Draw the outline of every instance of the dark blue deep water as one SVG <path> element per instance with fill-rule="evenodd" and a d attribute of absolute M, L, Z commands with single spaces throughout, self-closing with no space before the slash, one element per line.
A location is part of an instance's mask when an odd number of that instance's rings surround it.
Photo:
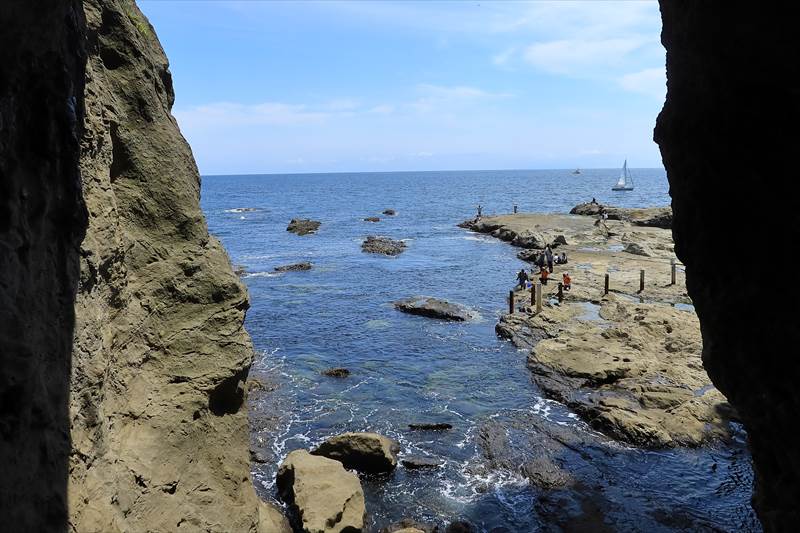
<path fill-rule="evenodd" d="M 592 438 L 593 433 L 564 406 L 542 398 L 525 367 L 525 354 L 495 336 L 494 327 L 521 263 L 509 245 L 456 227 L 457 223 L 474 215 L 476 203 L 484 206 L 484 214 L 509 212 L 516 202 L 521 211 L 566 212 L 577 203 L 591 199 L 623 206 L 668 205 L 668 186 L 663 169 L 635 169 L 636 190 L 617 194 L 610 191 L 619 170 L 584 170 L 580 176 L 564 170 L 428 172 L 285 175 L 210 176 L 203 178 L 202 203 L 212 233 L 221 239 L 235 264 L 244 266 L 252 303 L 246 322 L 258 354 L 251 374 L 271 381 L 277 389 L 251 403 L 253 439 L 276 464 L 292 449 L 312 447 L 328 436 L 347 431 L 373 430 L 399 440 L 405 455 L 427 455 L 445 460 L 445 466 L 435 471 L 413 472 L 400 468 L 389 478 L 364 480 L 371 531 L 405 517 L 442 523 L 467 518 L 482 531 L 515 532 L 566 530 L 591 524 L 587 530 L 599 530 L 601 520 L 612 531 L 759 531 L 749 501 L 752 479 L 749 456 L 740 429 L 732 442 L 698 450 L 643 451 L 616 444 L 611 452 L 591 446 L 567 452 L 560 459 L 578 481 L 573 488 L 547 491 L 532 486 L 512 467 L 488 466 L 476 440 L 481 426 L 493 423 L 523 458 L 527 452 L 526 417 L 533 416 Z M 481 318 L 470 323 L 447 323 L 401 314 L 391 307 L 392 300 L 422 293 L 469 305 Z M 408 250 L 396 259 L 361 253 L 360 242 L 369 233 L 407 240 Z M 253 478 L 262 497 L 275 498 L 275 464 L 253 463 Z M 301 237 L 284 231 L 290 218 L 307 217 L 323 222 L 318 234 Z M 450 422 L 455 429 L 439 433 L 409 432 L 409 422 Z M 310 260 L 315 268 L 306 272 L 273 273 L 274 266 Z M 319 372 L 330 367 L 347 367 L 353 374 L 347 379 L 326 378 Z M 386 207 L 398 211 L 394 218 L 380 214 Z M 363 222 L 366 216 L 381 216 L 381 223 Z"/>

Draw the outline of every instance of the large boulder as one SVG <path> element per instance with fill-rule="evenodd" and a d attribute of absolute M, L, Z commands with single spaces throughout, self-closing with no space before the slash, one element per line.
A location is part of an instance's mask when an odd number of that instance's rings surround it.
<path fill-rule="evenodd" d="M 470 319 L 471 315 L 465 307 L 432 297 L 422 296 L 418 296 L 404 299 L 394 302 L 395 308 L 405 313 L 439 319 L 457 321 L 464 321 Z"/>
<path fill-rule="evenodd" d="M 314 233 L 317 231 L 321 224 L 321 222 L 308 219 L 292 219 L 287 227 L 287 231 L 300 235 L 304 235 Z"/>
<path fill-rule="evenodd" d="M 368 236 L 362 244 L 362 251 L 368 253 L 373 253 L 391 256 L 396 256 L 403 252 L 407 247 L 405 243 L 401 241 L 388 238 L 389 237 Z"/>
<path fill-rule="evenodd" d="M 286 457 L 277 474 L 276 482 L 281 498 L 288 503 L 296 514 L 303 533 L 329 533 L 350 532 L 355 533 L 363 531 L 366 511 L 363 491 L 357 475 L 345 470 L 342 463 L 328 458 L 310 454 L 304 450 L 295 450 Z"/>
<path fill-rule="evenodd" d="M 328 439 L 310 453 L 339 461 L 347 468 L 367 473 L 391 472 L 397 465 L 397 454 L 399 447 L 396 441 L 375 433 L 361 432 L 348 432 Z"/>
<path fill-rule="evenodd" d="M 643 256 L 648 257 L 652 257 L 653 253 L 649 248 L 644 245 L 637 243 L 633 242 L 629 242 L 624 247 L 623 251 L 630 254 Z"/>

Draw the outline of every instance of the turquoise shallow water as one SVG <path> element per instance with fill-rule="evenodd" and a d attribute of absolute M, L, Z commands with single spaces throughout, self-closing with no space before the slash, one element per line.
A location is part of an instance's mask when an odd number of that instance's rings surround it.
<path fill-rule="evenodd" d="M 433 472 L 411 472 L 401 468 L 388 478 L 364 480 L 371 529 L 405 517 L 438 521 L 469 519 L 483 531 L 549 531 L 583 513 L 601 514 L 611 529 L 630 531 L 760 530 L 749 504 L 752 475 L 742 430 L 736 430 L 733 442 L 699 450 L 644 451 L 616 445 L 611 452 L 593 447 L 563 453 L 559 460 L 580 482 L 571 490 L 546 491 L 530 486 L 513 466 L 488 466 L 478 444 L 481 426 L 500 427 L 514 452 L 524 459 L 533 430 L 527 416 L 592 437 L 591 432 L 564 406 L 542 398 L 525 369 L 525 354 L 496 338 L 493 329 L 521 263 L 509 245 L 456 227 L 457 223 L 474 215 L 476 203 L 484 206 L 484 213 L 509 212 L 515 202 L 521 211 L 562 212 L 590 198 L 625 207 L 669 204 L 668 185 L 662 169 L 634 169 L 636 190 L 617 194 L 610 190 L 619 170 L 585 170 L 577 176 L 566 170 L 435 172 L 238 176 L 211 176 L 203 178 L 202 203 L 211 231 L 221 239 L 235 264 L 244 266 L 252 304 L 246 324 L 258 352 L 253 375 L 272 376 L 278 388 L 261 403 L 253 403 L 253 433 L 276 463 L 294 448 L 308 448 L 328 436 L 345 431 L 374 430 L 400 440 L 405 455 L 429 455 L 445 460 L 445 466 Z M 442 297 L 473 308 L 481 318 L 461 325 L 398 314 L 390 302 L 418 293 Z M 407 240 L 408 250 L 395 259 L 361 253 L 360 241 L 369 233 Z M 253 464 L 254 479 L 262 497 L 273 498 L 275 465 Z M 323 222 L 317 235 L 300 237 L 284 231 L 289 219 L 306 216 Z M 407 423 L 441 421 L 451 423 L 454 430 L 438 434 L 409 432 Z M 332 366 L 347 366 L 353 374 L 344 381 L 323 377 L 319 371 Z M 313 270 L 275 274 L 273 267 L 301 261 L 314 262 Z M 398 211 L 394 218 L 380 214 L 386 207 Z M 381 216 L 380 224 L 364 222 L 366 216 Z"/>

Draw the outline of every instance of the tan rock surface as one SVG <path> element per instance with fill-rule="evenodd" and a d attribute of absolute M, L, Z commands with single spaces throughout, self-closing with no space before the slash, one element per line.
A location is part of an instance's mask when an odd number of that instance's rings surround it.
<path fill-rule="evenodd" d="M 252 357 L 252 347 L 243 323 L 248 298 L 219 242 L 209 235 L 199 204 L 200 180 L 192 154 L 170 112 L 174 97 L 167 60 L 151 26 L 131 0 L 85 0 L 88 58 L 85 93 L 85 133 L 81 142 L 81 175 L 90 224 L 81 249 L 80 284 L 75 307 L 77 321 L 73 352 L 70 414 L 72 445 L 69 486 L 70 521 L 74 531 L 255 531 L 259 518 L 258 503 L 249 479 L 248 430 L 243 387 Z"/>
<path fill-rule="evenodd" d="M 308 533 L 335 533 L 343 532 L 354 533 L 362 531 L 366 512 L 364 496 L 358 476 L 354 473 L 346 471 L 340 462 L 324 457 L 312 455 L 304 450 L 295 450 L 287 455 L 277 474 L 277 485 L 282 498 L 294 508 L 302 524 L 302 531 Z"/>

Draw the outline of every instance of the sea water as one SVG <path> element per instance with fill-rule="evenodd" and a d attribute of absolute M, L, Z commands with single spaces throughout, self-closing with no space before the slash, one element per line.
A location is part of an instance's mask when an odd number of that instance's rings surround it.
<path fill-rule="evenodd" d="M 668 186 L 663 169 L 634 169 L 635 191 L 611 192 L 619 170 L 584 170 L 577 176 L 569 170 L 416 172 L 286 175 L 204 176 L 201 201 L 212 233 L 221 239 L 235 265 L 242 265 L 251 300 L 246 322 L 257 352 L 251 375 L 270 380 L 275 390 L 250 405 L 253 437 L 267 450 L 269 463 L 253 463 L 253 477 L 260 496 L 276 499 L 274 479 L 279 462 L 290 450 L 312 447 L 328 437 L 346 431 L 375 431 L 400 441 L 403 455 L 431 456 L 444 461 L 442 468 L 412 472 L 401 467 L 391 476 L 363 479 L 370 531 L 406 517 L 437 522 L 466 519 L 483 531 L 525 532 L 568 528 L 574 519 L 601 520 L 612 530 L 672 531 L 691 530 L 760 531 L 749 502 L 753 475 L 742 429 L 734 426 L 732 441 L 704 448 L 650 451 L 614 444 L 612 453 L 589 446 L 557 458 L 567 471 L 574 468 L 575 487 L 548 491 L 532 485 L 514 468 L 489 467 L 476 439 L 482 427 L 496 427 L 523 458 L 526 453 L 526 417 L 533 415 L 591 437 L 593 432 L 565 406 L 542 397 L 525 366 L 526 353 L 497 338 L 493 329 L 522 263 L 508 244 L 458 228 L 456 224 L 475 215 L 478 203 L 486 214 L 511 212 L 516 203 L 520 211 L 564 213 L 578 203 L 592 200 L 624 207 L 669 205 Z M 398 313 L 390 303 L 412 295 L 432 295 L 473 308 L 479 318 L 466 323 L 444 322 Z M 396 258 L 361 253 L 360 242 L 370 234 L 405 240 L 408 249 Z M 322 221 L 318 234 L 299 237 L 285 230 L 291 217 Z M 411 432 L 408 423 L 447 422 L 454 429 L 441 432 Z M 315 264 L 311 271 L 275 273 L 273 267 L 303 261 Z M 353 373 L 346 379 L 327 378 L 319 373 L 329 367 L 346 367 Z M 378 224 L 362 221 L 371 215 L 382 218 Z M 573 283 L 580 283 L 580 270 L 572 272 Z M 381 214 L 391 207 L 396 216 Z"/>

